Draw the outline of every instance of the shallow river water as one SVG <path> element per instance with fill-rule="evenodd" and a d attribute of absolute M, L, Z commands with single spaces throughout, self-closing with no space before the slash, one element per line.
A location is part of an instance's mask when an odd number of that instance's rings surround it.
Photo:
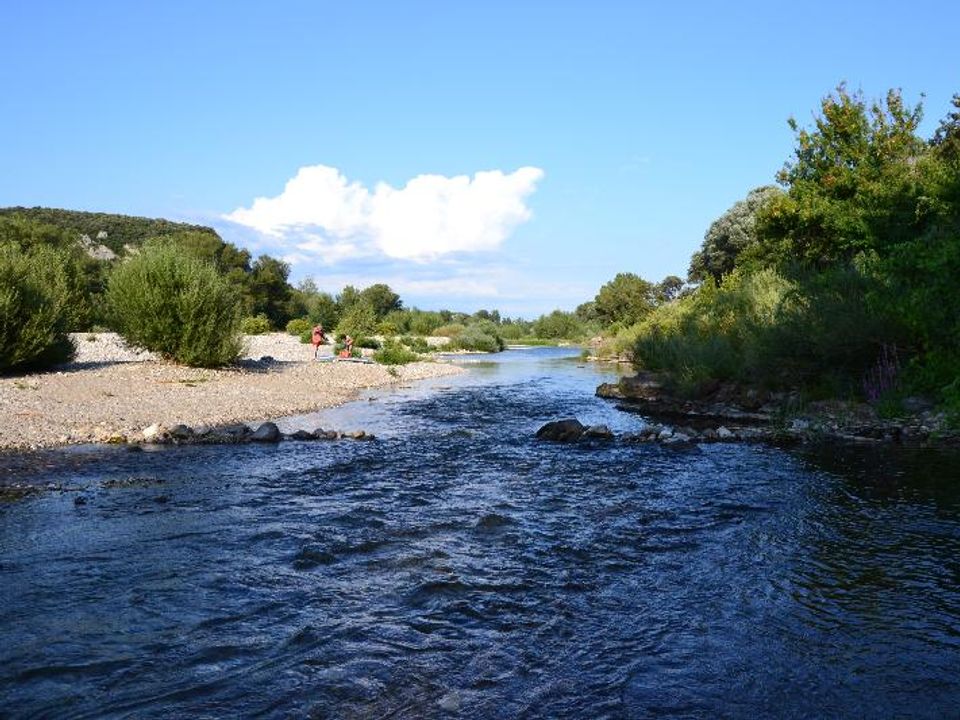
<path fill-rule="evenodd" d="M 635 431 L 643 420 L 592 396 L 610 370 L 579 365 L 566 349 L 538 349 L 465 362 L 472 371 L 391 394 L 371 393 L 349 406 L 285 422 L 286 426 L 372 430 L 378 441 L 155 449 L 81 448 L 1 461 L 0 473 L 66 488 L 0 507 L 0 718 L 308 717 L 327 718 L 454 717 L 475 718 L 956 717 L 960 711 L 960 465 L 955 454 L 831 449 L 789 451 L 760 445 L 708 445 L 685 453 L 646 444 L 557 445 L 532 439 L 545 421 L 566 417 Z"/>

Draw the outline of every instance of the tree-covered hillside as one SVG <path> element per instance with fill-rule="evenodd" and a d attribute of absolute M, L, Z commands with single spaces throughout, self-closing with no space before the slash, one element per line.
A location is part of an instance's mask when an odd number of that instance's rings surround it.
<path fill-rule="evenodd" d="M 40 207 L 27 208 L 23 207 L 0 208 L 0 216 L 17 216 L 46 225 L 50 225 L 76 235 L 77 239 L 84 235 L 111 249 L 116 254 L 122 254 L 124 245 L 140 246 L 146 239 L 186 232 L 202 233 L 218 237 L 216 231 L 209 227 L 166 220 L 107 213 L 80 211 Z"/>

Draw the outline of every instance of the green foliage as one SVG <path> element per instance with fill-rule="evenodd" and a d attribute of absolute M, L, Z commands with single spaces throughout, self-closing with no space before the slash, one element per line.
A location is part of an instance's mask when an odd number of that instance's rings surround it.
<path fill-rule="evenodd" d="M 82 299 L 82 287 L 80 275 L 72 258 L 61 251 L 42 245 L 25 249 L 12 242 L 0 242 L 0 373 L 30 369 L 42 369 L 70 359 L 75 351 L 67 333 L 73 328 L 77 318 L 77 311 Z"/>
<path fill-rule="evenodd" d="M 359 293 L 359 301 L 368 304 L 373 311 L 377 319 L 383 319 L 388 313 L 402 309 L 402 303 L 399 296 L 391 290 L 389 286 L 385 284 L 379 283 L 368 287 Z"/>
<path fill-rule="evenodd" d="M 499 352 L 505 349 L 506 343 L 500 335 L 497 326 L 489 321 L 480 321 L 467 327 L 457 335 L 452 337 L 448 348 L 482 352 Z"/>
<path fill-rule="evenodd" d="M 305 335 L 308 336 L 308 343 L 312 334 L 313 323 L 307 318 L 294 318 L 288 322 L 285 329 L 288 334 L 301 337 Z"/>
<path fill-rule="evenodd" d="M 440 337 L 447 337 L 452 339 L 457 337 L 465 331 L 466 327 L 465 325 L 458 323 L 449 324 L 437 327 L 433 330 L 433 335 Z"/>
<path fill-rule="evenodd" d="M 374 353 L 373 358 L 376 362 L 385 365 L 401 365 L 410 363 L 419 360 L 418 354 L 410 350 L 398 343 L 391 342 L 385 344 L 382 348 Z"/>
<path fill-rule="evenodd" d="M 313 279 L 305 279 L 291 292 L 291 304 L 297 315 L 306 316 L 311 326 L 320 323 L 326 328 L 332 328 L 336 326 L 340 316 L 336 301 L 329 293 L 319 291 Z"/>
<path fill-rule="evenodd" d="M 376 350 L 381 348 L 382 344 L 379 340 L 373 337 L 364 336 L 360 336 L 355 339 L 354 346 L 360 348 L 371 349 Z"/>
<path fill-rule="evenodd" d="M 376 333 L 377 325 L 377 318 L 371 306 L 364 302 L 356 302 L 342 315 L 336 329 L 338 335 L 350 335 L 356 338 L 367 335 L 372 335 Z"/>
<path fill-rule="evenodd" d="M 664 371 L 679 389 L 693 393 L 716 379 L 798 387 L 813 395 L 854 396 L 863 391 L 865 372 L 876 364 L 879 348 L 894 348 L 903 361 L 902 387 L 882 392 L 877 408 L 885 414 L 899 412 L 900 392 L 928 394 L 948 409 L 960 393 L 960 295 L 954 290 L 960 271 L 960 95 L 929 143 L 916 136 L 922 108 L 906 106 L 898 92 L 890 91 L 883 102 L 868 103 L 842 86 L 823 100 L 813 128 L 801 128 L 791 120 L 797 138 L 795 155 L 778 176 L 785 192 L 765 188 L 752 193 L 712 225 L 691 264 L 691 279 L 703 281 L 695 291 L 681 289 L 678 299 L 663 303 L 624 337 L 635 334 L 635 360 L 645 368 Z"/>
<path fill-rule="evenodd" d="M 283 328 L 296 311 L 292 287 L 287 282 L 290 270 L 289 264 L 266 255 L 261 255 L 253 264 L 247 280 L 246 289 L 249 300 L 251 314 L 262 314 L 268 317 L 273 328 Z"/>
<path fill-rule="evenodd" d="M 532 335 L 533 331 L 533 324 L 528 322 L 518 321 L 504 323 L 500 327 L 500 332 L 502 337 L 506 340 L 517 341 L 524 337 Z"/>
<path fill-rule="evenodd" d="M 701 282 L 710 277 L 717 281 L 734 270 L 741 253 L 756 244 L 758 240 L 756 221 L 758 213 L 770 200 L 784 194 L 777 187 L 765 186 L 751 191 L 744 200 L 738 201 L 709 227 L 700 250 L 694 253 L 691 259 L 688 275 L 691 282 Z M 664 302 L 676 297 L 683 284 L 674 282 L 680 278 L 666 278 L 661 296 Z"/>
<path fill-rule="evenodd" d="M 822 269 L 837 263 L 851 262 L 867 250 L 882 253 L 888 247 L 920 233 L 926 224 L 916 160 L 923 154 L 924 144 L 915 134 L 923 109 L 907 107 L 897 91 L 888 93 L 885 103 L 874 102 L 868 106 L 860 94 L 849 94 L 843 85 L 821 102 L 821 113 L 812 129 L 802 129 L 791 119 L 797 140 L 794 161 L 787 163 L 777 178 L 788 188 L 786 194 L 771 198 L 758 212 L 757 231 L 760 241 L 752 252 L 761 263 L 785 265 L 798 263 L 807 268 Z"/>
<path fill-rule="evenodd" d="M 139 246 L 149 239 L 183 233 L 201 233 L 220 240 L 213 228 L 159 219 L 154 219 L 114 214 L 77 211 L 37 207 L 32 208 L 10 207 L 0 209 L 0 216 L 18 215 L 24 219 L 34 223 L 53 226 L 66 233 L 73 243 L 83 234 L 108 247 L 118 255 L 124 254 L 124 245 Z"/>
<path fill-rule="evenodd" d="M 423 354 L 433 352 L 434 350 L 423 337 L 407 336 L 399 337 L 400 344 L 416 353 Z"/>
<path fill-rule="evenodd" d="M 181 251 L 177 244 L 167 241 L 153 241 L 146 244 L 138 255 L 119 264 L 110 276 L 107 292 L 107 304 L 114 328 L 131 344 L 156 352 L 165 358 L 192 366 L 209 367 L 225 365 L 235 360 L 241 349 L 239 330 L 239 301 L 233 289 L 213 265 Z"/>
<path fill-rule="evenodd" d="M 668 373 L 679 392 L 695 395 L 709 380 L 735 380 L 777 383 L 779 367 L 774 358 L 775 350 L 770 333 L 775 324 L 776 315 L 793 286 L 773 271 L 764 271 L 753 275 L 733 273 L 719 286 L 711 281 L 705 282 L 698 291 L 686 297 L 660 306 L 633 331 L 637 336 L 634 352 L 635 362 L 645 369 Z"/>
<path fill-rule="evenodd" d="M 240 324 L 240 333 L 247 335 L 258 335 L 270 332 L 271 328 L 270 321 L 264 314 L 254 316 L 247 316 L 241 319 Z"/>
<path fill-rule="evenodd" d="M 555 310 L 549 314 L 543 315 L 534 322 L 532 329 L 535 336 L 542 339 L 577 339 L 585 335 L 583 325 L 575 314 L 559 310 Z"/>
<path fill-rule="evenodd" d="M 0 243 L 12 244 L 27 252 L 35 248 L 51 249 L 57 252 L 61 263 L 71 278 L 75 291 L 74 300 L 75 304 L 71 330 L 81 331 L 88 328 L 94 323 L 102 321 L 99 305 L 94 299 L 101 293 L 105 283 L 107 264 L 92 258 L 84 251 L 71 234 L 58 227 L 27 218 L 19 214 L 0 214 Z"/>
<path fill-rule="evenodd" d="M 628 325 L 639 321 L 652 310 L 656 302 L 655 288 L 653 284 L 632 273 L 620 273 L 611 281 L 601 287 L 594 301 L 594 311 L 598 319 L 605 325 L 617 323 Z"/>

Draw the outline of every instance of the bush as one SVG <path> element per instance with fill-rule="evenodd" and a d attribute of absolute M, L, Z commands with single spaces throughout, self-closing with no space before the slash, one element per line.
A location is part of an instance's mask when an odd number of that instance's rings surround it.
<path fill-rule="evenodd" d="M 248 335 L 258 335 L 270 332 L 271 328 L 269 319 L 263 314 L 245 317 L 240 321 L 240 333 Z"/>
<path fill-rule="evenodd" d="M 769 386 L 803 386 L 819 394 L 835 396 L 859 393 L 862 371 L 876 359 L 878 349 L 885 343 L 895 344 L 897 328 L 869 309 L 865 300 L 871 280 L 853 268 L 837 268 L 789 280 L 772 269 L 749 273 L 738 269 L 726 277 L 718 287 L 710 278 L 694 293 L 658 307 L 639 327 L 634 348 L 634 363 L 645 369 L 665 372 L 678 392 L 695 395 L 708 380 L 727 380 Z"/>
<path fill-rule="evenodd" d="M 376 362 L 386 365 L 402 365 L 417 361 L 419 357 L 416 353 L 409 350 L 400 344 L 391 342 L 384 345 L 383 348 L 374 353 L 373 358 Z"/>
<path fill-rule="evenodd" d="M 372 337 L 361 336 L 355 339 L 354 343 L 355 347 L 377 350 L 381 348 L 382 345 L 380 341 Z"/>
<path fill-rule="evenodd" d="M 75 351 L 68 334 L 77 319 L 77 309 L 82 303 L 82 293 L 75 265 L 62 253 L 48 247 L 40 246 L 24 250 L 12 243 L 1 243 L 0 248 L 0 372 L 47 367 L 69 360 Z"/>
<path fill-rule="evenodd" d="M 294 318 L 289 321 L 286 326 L 286 332 L 291 335 L 298 336 L 302 339 L 305 334 L 307 338 L 306 342 L 310 342 L 311 338 L 313 325 L 309 318 Z"/>
<path fill-rule="evenodd" d="M 463 333 L 466 328 L 463 324 L 458 323 L 454 323 L 437 327 L 432 331 L 434 336 L 437 336 L 453 338 L 458 336 Z"/>
<path fill-rule="evenodd" d="M 350 335 L 356 338 L 371 335 L 376 331 L 377 319 L 373 309 L 366 302 L 356 302 L 341 318 L 336 329 L 338 335 Z"/>
<path fill-rule="evenodd" d="M 585 332 L 582 324 L 573 313 L 567 313 L 559 310 L 555 310 L 547 315 L 543 315 L 533 323 L 533 334 L 539 339 L 576 339 L 584 336 Z"/>
<path fill-rule="evenodd" d="M 239 332 L 239 303 L 233 288 L 217 271 L 213 265 L 180 252 L 177 247 L 167 242 L 155 241 L 146 244 L 138 255 L 117 266 L 109 278 L 107 293 L 107 305 L 113 326 L 130 344 L 153 351 L 168 359 L 192 366 L 211 367 L 227 364 L 236 359 L 242 347 Z"/>
<path fill-rule="evenodd" d="M 414 352 L 422 354 L 428 353 L 433 350 L 424 338 L 411 336 L 402 336 L 399 341 L 402 345 Z"/>
<path fill-rule="evenodd" d="M 458 335 L 452 338 L 448 347 L 455 349 L 484 352 L 499 352 L 505 349 L 506 345 L 493 323 L 483 321 L 467 327 Z"/>

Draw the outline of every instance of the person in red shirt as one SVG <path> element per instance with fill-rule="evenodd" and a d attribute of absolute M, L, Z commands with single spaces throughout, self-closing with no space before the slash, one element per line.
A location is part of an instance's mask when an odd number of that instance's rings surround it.
<path fill-rule="evenodd" d="M 312 328 L 312 344 L 314 347 L 314 359 L 317 360 L 320 345 L 325 342 L 325 335 L 323 329 L 322 324 L 318 324 Z"/>

